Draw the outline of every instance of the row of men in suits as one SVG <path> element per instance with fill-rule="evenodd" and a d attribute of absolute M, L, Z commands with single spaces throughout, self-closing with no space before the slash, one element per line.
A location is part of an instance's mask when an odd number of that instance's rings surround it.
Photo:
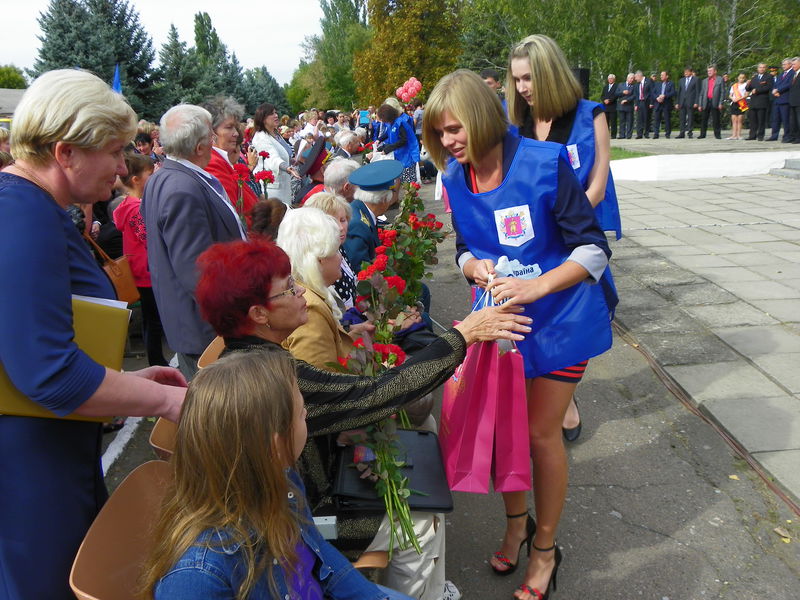
<path fill-rule="evenodd" d="M 729 93 L 728 85 L 718 73 L 715 65 L 708 65 L 706 78 L 701 80 L 691 67 L 687 67 L 677 85 L 672 83 L 667 72 L 660 72 L 660 81 L 652 81 L 640 71 L 629 73 L 624 83 L 616 84 L 616 75 L 610 74 L 600 96 L 607 114 L 612 137 L 617 137 L 619 123 L 619 138 L 632 138 L 634 129 L 634 115 L 636 115 L 636 138 L 649 137 L 649 120 L 652 111 L 653 138 L 658 138 L 663 120 L 665 137 L 671 136 L 671 111 L 678 110 L 679 134 L 676 138 L 693 137 L 695 110 L 700 114 L 700 139 L 705 138 L 710 120 L 715 138 L 721 139 L 721 114 Z M 776 78 L 769 74 L 765 63 L 759 63 L 756 74 L 747 82 L 747 90 L 751 129 L 749 139 L 764 140 L 771 98 L 774 98 L 776 116 L 772 123 L 772 141 L 777 140 L 781 124 L 784 129 L 784 142 L 792 142 L 800 136 L 792 133 L 790 116 L 794 114 L 791 102 L 792 89 L 797 87 L 797 58 L 783 60 L 783 70 Z"/>

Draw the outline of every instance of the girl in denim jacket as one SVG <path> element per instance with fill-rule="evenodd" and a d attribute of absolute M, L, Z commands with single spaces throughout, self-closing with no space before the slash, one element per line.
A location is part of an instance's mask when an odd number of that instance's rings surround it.
<path fill-rule="evenodd" d="M 229 355 L 201 371 L 193 381 L 180 418 L 174 456 L 174 480 L 156 527 L 156 544 L 142 577 L 145 594 L 156 599 L 319 599 L 400 600 L 408 597 L 369 582 L 332 546 L 320 536 L 307 507 L 301 480 L 292 467 L 307 439 L 304 404 L 295 377 L 294 364 L 288 354 L 256 351 Z"/>

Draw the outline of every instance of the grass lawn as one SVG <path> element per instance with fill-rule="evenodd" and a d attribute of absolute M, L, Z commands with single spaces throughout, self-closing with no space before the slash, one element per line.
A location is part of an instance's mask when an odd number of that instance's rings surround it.
<path fill-rule="evenodd" d="M 632 151 L 623 148 L 617 147 L 611 147 L 611 155 L 610 159 L 613 160 L 633 158 L 648 156 L 650 156 L 650 154 L 642 152 Z"/>

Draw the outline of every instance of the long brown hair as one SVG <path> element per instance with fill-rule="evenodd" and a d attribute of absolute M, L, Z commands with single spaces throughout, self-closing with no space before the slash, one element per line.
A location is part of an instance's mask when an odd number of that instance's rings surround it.
<path fill-rule="evenodd" d="M 300 538 L 299 515 L 290 508 L 288 497 L 292 492 L 299 503 L 303 501 L 302 495 L 287 479 L 285 471 L 294 461 L 292 436 L 293 396 L 296 380 L 294 361 L 287 353 L 272 351 L 253 351 L 232 354 L 201 370 L 190 385 L 179 421 L 174 455 L 171 459 L 175 479 L 167 493 L 155 530 L 156 545 L 145 566 L 142 579 L 143 596 L 151 598 L 156 584 L 207 529 L 219 530 L 226 545 L 240 544 L 246 574 L 236 594 L 237 599 L 245 600 L 266 569 L 271 589 L 277 591 L 271 568 L 272 560 L 277 559 L 284 567 L 294 571 L 298 559 L 295 550 Z"/>

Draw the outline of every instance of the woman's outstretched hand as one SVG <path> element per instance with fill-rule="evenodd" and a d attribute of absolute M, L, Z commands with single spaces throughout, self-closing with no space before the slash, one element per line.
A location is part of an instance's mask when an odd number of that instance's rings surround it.
<path fill-rule="evenodd" d="M 531 332 L 532 318 L 522 315 L 523 307 L 509 302 L 501 306 L 487 307 L 469 314 L 462 322 L 455 326 L 464 337 L 468 345 L 476 342 L 491 341 L 502 339 L 520 341 L 524 339 L 524 335 Z"/>

